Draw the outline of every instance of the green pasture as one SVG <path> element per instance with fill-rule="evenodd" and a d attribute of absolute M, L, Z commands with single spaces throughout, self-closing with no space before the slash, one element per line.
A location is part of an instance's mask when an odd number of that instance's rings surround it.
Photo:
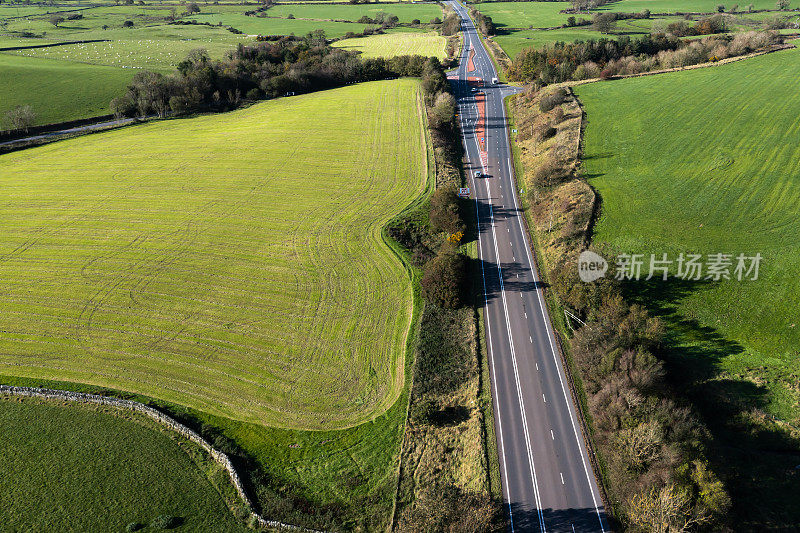
<path fill-rule="evenodd" d="M 559 12 L 570 7 L 570 2 L 486 2 L 474 5 L 477 9 L 491 18 L 501 33 L 504 28 L 544 28 L 564 25 L 569 15 Z M 588 15 L 583 15 L 588 19 Z"/>
<path fill-rule="evenodd" d="M 189 445 L 178 441 L 152 423 L 135 418 L 131 414 L 95 407 L 4 397 L 0 400 L 0 455 L 3 459 L 3 474 L 0 478 L 0 510 L 3 531 L 77 531 L 90 532 L 125 531 L 129 523 L 148 525 L 160 514 L 176 518 L 177 531 L 210 531 L 243 532 L 248 529 L 234 517 L 218 491 L 186 451 Z"/>
<path fill-rule="evenodd" d="M 6 111 L 17 105 L 30 105 L 36 115 L 36 124 L 48 124 L 108 114 L 110 100 L 122 93 L 134 74 L 134 70 L 30 57 L 22 57 L 0 52 L 0 122 L 4 122 Z M 10 126 L 6 124 L 0 124 L 0 130 Z"/>
<path fill-rule="evenodd" d="M 361 52 L 363 57 L 368 58 L 383 57 L 387 58 L 402 55 L 412 55 L 433 56 L 442 59 L 446 58 L 446 39 L 436 32 L 420 32 L 412 33 L 398 32 L 359 38 L 346 39 L 336 42 L 334 46 L 348 50 Z"/>
<path fill-rule="evenodd" d="M 377 12 L 384 12 L 398 16 L 400 22 L 409 23 L 416 18 L 425 23 L 436 17 L 442 18 L 442 8 L 436 4 L 413 4 L 409 3 L 371 4 L 362 4 L 358 5 L 317 3 L 315 4 L 306 4 L 276 5 L 265 12 L 268 17 L 286 18 L 290 14 L 299 19 L 336 20 L 356 21 L 364 15 L 373 18 Z"/>
<path fill-rule="evenodd" d="M 617 252 L 649 253 L 762 254 L 763 263 L 758 281 L 711 281 L 651 283 L 641 299 L 667 316 L 677 340 L 676 356 L 699 373 L 705 372 L 753 385 L 752 397 L 742 398 L 785 420 L 800 421 L 800 391 L 797 387 L 800 365 L 797 348 L 800 338 L 797 310 L 800 300 L 796 276 L 800 269 L 800 246 L 796 237 L 800 228 L 800 147 L 796 141 L 800 126 L 796 110 L 800 100 L 791 81 L 800 63 L 800 51 L 794 49 L 715 68 L 583 86 L 577 90 L 587 112 L 585 173 L 602 198 L 602 215 L 596 228 L 595 243 L 606 243 Z"/>
<path fill-rule="evenodd" d="M 238 420 L 279 427 L 338 428 L 362 423 L 379 415 L 395 402 L 403 387 L 406 337 L 411 315 L 412 286 L 406 270 L 380 236 L 386 222 L 423 192 L 426 185 L 426 155 L 417 81 L 401 80 L 365 84 L 268 102 L 228 114 L 152 123 L 0 156 L 1 208 L 0 278 L 4 279 L 0 371 L 12 375 L 79 382 L 135 392 Z"/>
<path fill-rule="evenodd" d="M 348 32 L 359 33 L 371 25 L 344 22 L 340 22 L 298 19 L 289 19 L 247 16 L 242 13 L 234 13 L 220 12 L 213 10 L 211 5 L 209 9 L 190 18 L 201 23 L 220 24 L 233 27 L 249 35 L 289 35 L 293 34 L 299 36 L 305 35 L 316 30 L 323 30 L 329 38 L 340 38 Z"/>

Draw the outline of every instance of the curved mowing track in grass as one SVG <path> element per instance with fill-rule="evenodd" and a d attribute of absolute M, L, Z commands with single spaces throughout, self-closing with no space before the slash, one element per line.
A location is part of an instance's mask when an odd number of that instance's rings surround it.
<path fill-rule="evenodd" d="M 404 384 L 404 348 L 412 311 L 412 285 L 405 268 L 380 237 L 386 221 L 425 191 L 427 174 L 424 132 L 418 106 L 420 88 L 414 79 L 371 83 L 264 103 L 234 113 L 143 125 L 10 154 L 0 157 L 0 274 L 3 296 L 0 300 L 0 371 L 5 374 L 80 382 L 140 393 L 234 419 L 267 425 L 308 429 L 347 427 L 369 420 L 393 404 Z"/>

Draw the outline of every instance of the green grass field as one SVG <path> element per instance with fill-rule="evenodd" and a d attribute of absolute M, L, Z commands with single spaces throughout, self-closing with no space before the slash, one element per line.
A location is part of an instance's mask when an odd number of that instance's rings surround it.
<path fill-rule="evenodd" d="M 17 105 L 31 105 L 36 115 L 36 124 L 46 124 L 109 114 L 109 101 L 123 92 L 133 76 L 134 71 L 126 69 L 4 54 L 0 53 L 0 123 L 4 120 L 7 111 Z M 8 126 L 0 124 L 0 129 Z"/>
<path fill-rule="evenodd" d="M 436 17 L 442 18 L 442 10 L 437 4 L 413 4 L 409 3 L 371 4 L 352 5 L 346 4 L 317 4 L 306 4 L 278 5 L 266 11 L 268 17 L 286 18 L 290 14 L 299 19 L 340 20 L 355 21 L 365 15 L 372 17 L 380 11 L 398 16 L 400 22 L 409 23 L 416 18 L 425 23 Z"/>
<path fill-rule="evenodd" d="M 565 25 L 568 15 L 559 12 L 570 7 L 570 2 L 484 2 L 474 6 L 486 15 L 491 17 L 497 28 L 501 31 L 505 28 L 544 28 Z"/>
<path fill-rule="evenodd" d="M 365 58 L 383 57 L 387 58 L 405 54 L 428 56 L 434 56 L 444 60 L 446 56 L 446 39 L 435 32 L 422 32 L 412 33 L 398 32 L 359 38 L 347 39 L 336 42 L 334 46 L 349 50 L 360 51 Z"/>
<path fill-rule="evenodd" d="M 0 277 L 4 278 L 0 370 L 7 374 L 87 383 L 140 393 L 229 418 L 277 427 L 336 428 L 361 423 L 381 414 L 396 401 L 404 385 L 405 346 L 411 313 L 412 289 L 407 271 L 380 237 L 384 223 L 425 190 L 427 179 L 425 143 L 418 105 L 420 90 L 415 80 L 401 80 L 366 84 L 263 103 L 233 113 L 149 124 L 57 143 L 0 157 L 2 232 L 6 236 L 0 248 Z"/>
<path fill-rule="evenodd" d="M 336 38 L 344 36 L 348 32 L 359 33 L 371 25 L 343 22 L 324 21 L 303 19 L 263 18 L 247 16 L 242 13 L 219 12 L 211 8 L 190 18 L 202 23 L 209 23 L 214 25 L 221 23 L 227 26 L 231 26 L 249 35 L 293 35 L 301 36 L 316 30 L 324 30 L 328 38 Z"/>
<path fill-rule="evenodd" d="M 596 229 L 596 242 L 610 244 L 616 251 L 634 253 L 762 253 L 764 261 L 758 281 L 732 281 L 657 285 L 651 291 L 667 310 L 673 306 L 680 351 L 699 368 L 710 366 L 721 377 L 758 384 L 758 405 L 780 418 L 800 422 L 800 392 L 798 388 L 800 331 L 796 310 L 800 303 L 796 277 L 800 267 L 800 248 L 795 237 L 800 229 L 797 207 L 800 203 L 800 148 L 795 141 L 800 121 L 795 111 L 800 101 L 790 82 L 800 63 L 800 51 L 795 49 L 716 68 L 579 87 L 588 117 L 585 171 L 603 198 L 603 213 Z"/>
<path fill-rule="evenodd" d="M 0 511 L 3 531 L 79 531 L 88 532 L 124 531 L 127 525 L 134 522 L 148 524 L 159 515 L 169 515 L 181 521 L 178 531 L 247 531 L 246 527 L 235 518 L 220 495 L 200 468 L 173 438 L 150 423 L 129 420 L 130 414 L 95 407 L 39 401 L 2 398 L 0 402 L 0 455 L 3 459 L 3 474 L 0 478 Z"/>

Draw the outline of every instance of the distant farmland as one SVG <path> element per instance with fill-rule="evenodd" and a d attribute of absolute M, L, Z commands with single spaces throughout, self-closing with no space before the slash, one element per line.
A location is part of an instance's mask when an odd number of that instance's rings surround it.
<path fill-rule="evenodd" d="M 418 81 L 401 80 L 366 84 L 263 103 L 229 114 L 155 123 L 62 142 L 0 157 L 0 232 L 0 277 L 3 281 L 0 303 L 0 373 L 18 376 L 68 380 L 136 392 L 238 420 L 279 427 L 328 428 L 351 426 L 380 414 L 394 402 L 403 387 L 406 337 L 411 317 L 412 285 L 403 265 L 381 238 L 385 222 L 425 191 L 428 171 Z"/>

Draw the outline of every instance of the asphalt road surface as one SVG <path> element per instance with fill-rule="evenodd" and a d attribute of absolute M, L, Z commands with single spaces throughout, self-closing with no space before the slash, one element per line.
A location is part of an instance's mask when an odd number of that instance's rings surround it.
<path fill-rule="evenodd" d="M 476 202 L 479 230 L 478 244 L 485 294 L 485 319 L 494 413 L 503 494 L 509 514 L 511 531 L 587 532 L 608 530 L 605 513 L 564 371 L 525 231 L 519 207 L 502 97 L 513 93 L 516 89 L 490 83 L 497 73 L 463 5 L 450 1 L 450 5 L 461 15 L 464 41 L 459 69 L 450 74 L 456 91 L 473 196 Z M 485 86 L 476 91 L 471 90 L 483 84 L 476 79 L 485 80 Z M 488 177 L 473 177 L 476 170 Z"/>

